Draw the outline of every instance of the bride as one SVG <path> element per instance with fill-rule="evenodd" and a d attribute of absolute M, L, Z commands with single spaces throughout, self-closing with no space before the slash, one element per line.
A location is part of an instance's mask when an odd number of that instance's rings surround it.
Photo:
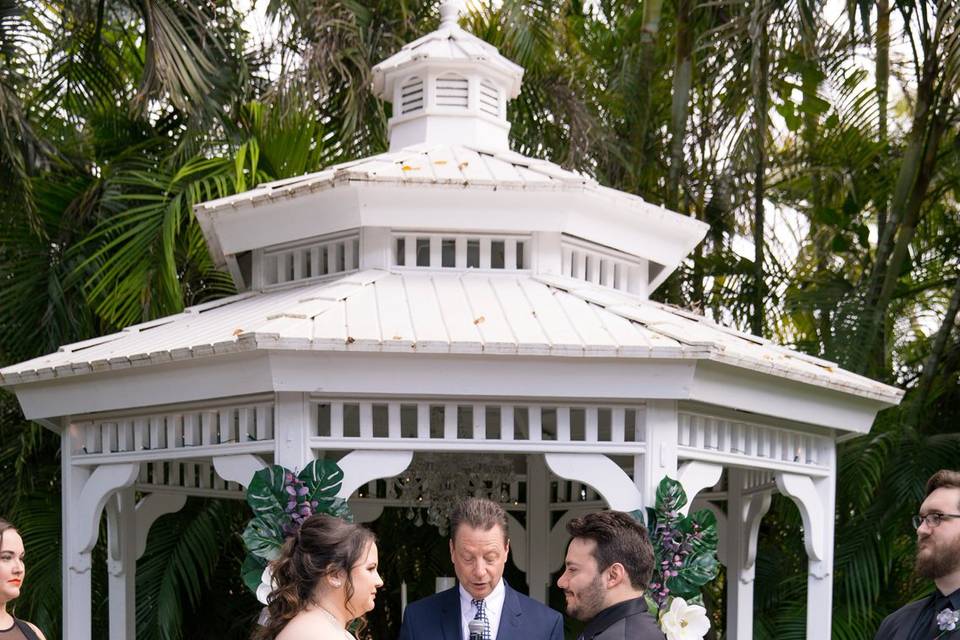
<path fill-rule="evenodd" d="M 305 520 L 298 531 L 285 542 L 279 559 L 272 563 L 274 590 L 268 598 L 268 622 L 253 633 L 254 640 L 355 640 L 346 628 L 350 621 L 373 609 L 377 590 L 384 584 L 378 573 L 378 553 L 373 533 L 364 527 L 331 516 L 319 514 Z"/>

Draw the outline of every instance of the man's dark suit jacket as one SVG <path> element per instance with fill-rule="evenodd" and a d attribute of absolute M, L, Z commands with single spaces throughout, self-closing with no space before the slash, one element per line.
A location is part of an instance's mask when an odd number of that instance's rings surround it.
<path fill-rule="evenodd" d="M 462 640 L 462 622 L 459 587 L 455 587 L 410 604 L 405 611 L 400 633 L 399 640 Z M 563 640 L 563 619 L 559 613 L 511 588 L 504 581 L 505 597 L 496 640 Z"/>
<path fill-rule="evenodd" d="M 929 605 L 935 595 L 931 595 L 906 605 L 886 617 L 880 626 L 873 640 L 908 640 L 914 623 L 924 608 Z M 960 639 L 960 629 L 942 635 L 942 640 Z"/>
<path fill-rule="evenodd" d="M 913 625 L 920 613 L 931 601 L 934 596 L 928 596 L 904 606 L 886 617 L 878 629 L 874 640 L 908 640 Z"/>

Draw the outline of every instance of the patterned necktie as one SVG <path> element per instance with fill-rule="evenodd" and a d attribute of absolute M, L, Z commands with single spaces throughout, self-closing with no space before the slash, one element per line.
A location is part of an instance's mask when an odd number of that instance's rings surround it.
<path fill-rule="evenodd" d="M 476 609 L 476 613 L 473 620 L 482 620 L 484 627 L 483 636 L 483 640 L 491 640 L 491 635 L 489 619 L 486 614 L 485 603 L 484 599 L 473 599 L 471 603 Z"/>

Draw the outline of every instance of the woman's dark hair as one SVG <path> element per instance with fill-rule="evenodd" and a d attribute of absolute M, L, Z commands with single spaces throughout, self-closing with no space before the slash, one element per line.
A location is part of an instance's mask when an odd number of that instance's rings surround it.
<path fill-rule="evenodd" d="M 349 602 L 354 593 L 351 577 L 351 569 L 363 560 L 368 546 L 376 540 L 374 534 L 366 528 L 326 514 L 316 514 L 306 519 L 296 534 L 288 538 L 282 548 L 280 557 L 272 563 L 273 577 L 276 588 L 268 597 L 268 621 L 254 632 L 253 640 L 274 640 L 290 620 L 310 604 L 318 583 L 325 576 L 343 571 L 345 575 L 346 590 L 344 603 L 351 614 L 358 613 L 350 610 Z"/>

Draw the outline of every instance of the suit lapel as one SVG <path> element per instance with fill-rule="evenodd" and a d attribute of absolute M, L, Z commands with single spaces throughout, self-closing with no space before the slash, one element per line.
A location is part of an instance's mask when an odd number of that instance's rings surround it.
<path fill-rule="evenodd" d="M 505 593 L 504 603 L 498 628 L 497 637 L 498 640 L 511 640 L 520 638 L 519 629 L 521 625 L 523 612 L 521 607 L 519 598 L 514 590 L 512 590 L 504 581 Z"/>
<path fill-rule="evenodd" d="M 909 612 L 905 612 L 904 619 L 895 632 L 891 640 L 909 640 L 913 627 L 917 620 L 917 618 L 925 608 L 929 606 L 933 597 L 932 595 L 912 604 Z"/>
<path fill-rule="evenodd" d="M 456 586 L 443 592 L 441 626 L 444 640 L 462 640 L 461 610 L 460 605 L 459 588 Z"/>

